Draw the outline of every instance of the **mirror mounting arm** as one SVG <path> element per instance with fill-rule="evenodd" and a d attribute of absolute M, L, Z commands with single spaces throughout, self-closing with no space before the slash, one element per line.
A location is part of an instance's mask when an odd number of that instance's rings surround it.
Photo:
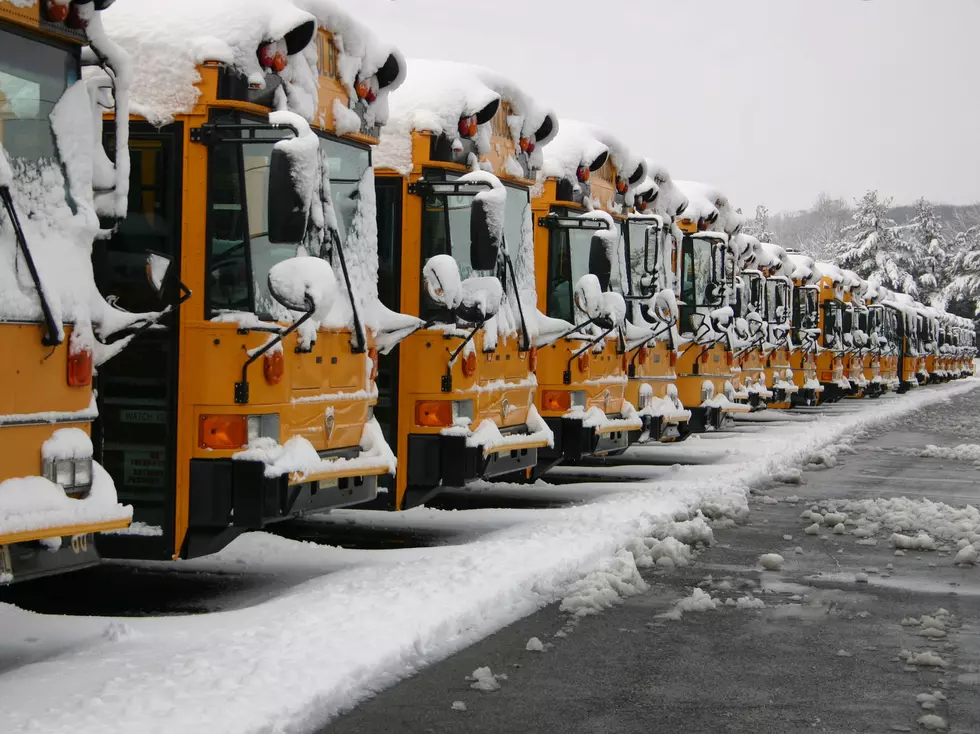
<path fill-rule="evenodd" d="M 473 328 L 458 347 L 450 353 L 449 359 L 447 363 L 446 372 L 441 381 L 441 386 L 442 392 L 450 392 L 452 389 L 452 367 L 459 355 L 466 346 L 484 326 L 487 320 L 484 320 Z"/>
<path fill-rule="evenodd" d="M 249 366 L 267 353 L 270 349 L 279 344 L 288 336 L 310 319 L 316 311 L 316 307 L 309 295 L 306 298 L 307 312 L 286 329 L 279 333 L 275 338 L 270 340 L 259 349 L 255 351 L 243 365 L 242 370 L 241 381 L 235 383 L 234 392 L 235 404 L 249 404 L 249 384 L 247 378 L 247 373 Z"/>
<path fill-rule="evenodd" d="M 572 354 L 567 363 L 565 372 L 563 374 L 563 380 L 564 384 L 571 384 L 571 364 L 582 354 L 593 347 L 607 336 L 617 327 L 614 325 L 600 334 L 600 335 Z"/>

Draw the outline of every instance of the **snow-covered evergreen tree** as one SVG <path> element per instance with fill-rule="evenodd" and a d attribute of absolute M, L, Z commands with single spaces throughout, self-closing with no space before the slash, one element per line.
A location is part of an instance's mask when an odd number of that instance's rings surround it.
<path fill-rule="evenodd" d="M 756 238 L 761 242 L 772 242 L 773 234 L 770 230 L 770 212 L 766 206 L 759 204 L 756 209 L 755 217 L 750 220 L 746 220 L 742 228 L 742 232 Z"/>
<path fill-rule="evenodd" d="M 948 269 L 951 278 L 941 291 L 943 301 L 950 302 L 961 300 L 967 300 L 972 304 L 976 313 L 980 313 L 980 226 L 974 226 L 968 230 L 957 234 L 954 241 L 955 254 Z"/>
<path fill-rule="evenodd" d="M 931 300 L 935 297 L 941 298 L 940 292 L 950 257 L 950 244 L 947 240 L 943 223 L 936 213 L 931 203 L 921 197 L 915 204 L 915 213 L 903 233 L 912 255 L 912 273 L 916 278 L 922 298 Z"/>
<path fill-rule="evenodd" d="M 853 270 L 866 279 L 873 278 L 891 289 L 918 296 L 918 287 L 912 272 L 914 257 L 909 242 L 900 237 L 896 223 L 887 215 L 892 199 L 880 199 L 877 190 L 870 190 L 857 202 L 857 210 L 853 216 L 853 224 L 843 229 L 842 239 L 834 248 L 838 265 Z"/>

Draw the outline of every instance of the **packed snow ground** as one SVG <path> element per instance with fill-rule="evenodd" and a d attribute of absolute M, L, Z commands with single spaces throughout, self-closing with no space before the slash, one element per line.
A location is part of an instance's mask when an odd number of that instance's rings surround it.
<path fill-rule="evenodd" d="M 348 514 L 351 523 L 411 522 L 416 515 L 427 526 L 459 522 L 474 539 L 461 545 L 395 550 L 347 550 L 285 540 L 260 533 L 247 534 L 216 556 L 182 564 L 183 568 L 253 574 L 281 573 L 297 567 L 314 578 L 284 590 L 276 598 L 250 607 L 200 616 L 126 619 L 45 617 L 0 604 L 0 700 L 0 731 L 89 732 L 304 732 L 313 730 L 368 695 L 550 603 L 564 600 L 583 609 L 600 606 L 637 587 L 637 565 L 685 559 L 679 544 L 710 541 L 710 529 L 696 511 L 710 518 L 741 518 L 746 511 L 748 491 L 825 457 L 833 459 L 851 439 L 917 409 L 976 388 L 974 380 L 812 413 L 816 420 L 744 427 L 730 436 L 693 440 L 677 446 L 631 450 L 627 461 L 678 461 L 653 482 L 584 484 L 559 488 L 590 492 L 587 503 L 542 510 L 414 511 L 400 515 Z"/>

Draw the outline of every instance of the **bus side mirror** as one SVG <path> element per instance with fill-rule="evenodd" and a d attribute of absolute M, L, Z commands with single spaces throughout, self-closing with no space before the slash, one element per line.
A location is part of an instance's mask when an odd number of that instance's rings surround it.
<path fill-rule="evenodd" d="M 462 288 L 459 268 L 454 258 L 445 254 L 432 256 L 423 267 L 423 278 L 427 295 L 436 303 L 451 311 L 455 311 L 462 300 Z"/>
<path fill-rule="evenodd" d="M 499 240 L 492 229 L 486 201 L 476 197 L 473 203 L 470 224 L 470 257 L 473 270 L 485 271 L 494 269 L 497 263 L 499 247 Z"/>
<path fill-rule="evenodd" d="M 455 312 L 458 320 L 473 325 L 479 325 L 492 318 L 498 313 L 503 296 L 503 290 L 500 281 L 495 277 L 480 277 L 476 278 L 468 278 L 462 291 L 461 300 Z"/>
<path fill-rule="evenodd" d="M 321 318 L 325 317 L 333 303 L 337 288 L 336 278 L 331 265 L 325 260 L 315 257 L 294 257 L 276 264 L 270 269 L 268 277 L 269 291 L 275 300 L 289 310 L 297 312 L 307 312 L 319 314 Z"/>
<path fill-rule="evenodd" d="M 170 256 L 148 250 L 146 257 L 146 274 L 149 285 L 158 297 L 162 297 L 166 286 L 166 282 L 172 266 L 173 262 Z"/>
<path fill-rule="evenodd" d="M 601 317 L 596 320 L 596 325 L 603 329 L 610 329 L 617 324 L 621 324 L 625 320 L 626 314 L 626 303 L 621 294 L 611 291 L 607 291 L 602 294 L 602 307 L 603 313 Z"/>
<path fill-rule="evenodd" d="M 268 236 L 270 244 L 299 244 L 304 238 L 307 226 L 307 209 L 293 176 L 289 154 L 283 149 L 273 148 L 270 160 L 268 188 L 268 208 L 267 212 Z"/>
<path fill-rule="evenodd" d="M 590 320 L 594 320 L 602 316 L 603 310 L 602 290 L 597 277 L 590 273 L 581 277 L 576 283 L 574 290 L 574 301 L 577 308 Z"/>
<path fill-rule="evenodd" d="M 593 274 L 598 278 L 601 291 L 607 291 L 611 280 L 612 270 L 612 264 L 606 243 L 601 236 L 595 235 L 591 238 L 589 261 L 589 272 Z"/>

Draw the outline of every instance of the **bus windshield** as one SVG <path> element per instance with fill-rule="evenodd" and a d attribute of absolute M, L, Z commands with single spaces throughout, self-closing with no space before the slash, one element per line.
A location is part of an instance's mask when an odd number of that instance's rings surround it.
<path fill-rule="evenodd" d="M 659 261 L 659 234 L 656 222 L 649 220 L 630 220 L 628 227 L 629 235 L 627 245 L 627 255 L 630 280 L 630 295 L 650 297 L 660 284 Z"/>
<path fill-rule="evenodd" d="M 841 304 L 835 301 L 827 301 L 824 305 L 824 326 L 823 331 L 825 347 L 838 350 L 842 349 L 843 324 Z"/>
<path fill-rule="evenodd" d="M 209 163 L 208 213 L 209 219 L 208 303 L 212 311 L 253 312 L 261 319 L 274 320 L 287 317 L 286 309 L 275 301 L 268 289 L 268 274 L 273 266 L 297 255 L 302 243 L 272 244 L 268 236 L 269 181 L 270 165 L 275 142 L 283 137 L 279 130 L 255 130 L 257 139 L 268 138 L 269 142 L 246 143 L 222 142 L 211 148 Z M 358 206 L 360 181 L 370 164 L 370 153 L 366 148 L 320 136 L 320 161 L 330 173 L 330 199 L 335 217 L 326 217 L 328 240 L 345 243 Z M 238 115 L 220 115 L 220 122 L 239 122 Z M 260 124 L 257 118 L 241 116 L 242 124 Z M 313 252 L 312 255 L 333 255 L 329 252 Z"/>
<path fill-rule="evenodd" d="M 423 199 L 421 231 L 422 242 L 421 247 L 422 256 L 420 261 L 422 266 L 433 256 L 441 254 L 451 255 L 458 264 L 462 280 L 474 276 L 501 276 L 500 266 L 502 262 L 499 258 L 492 267 L 483 269 L 475 268 L 472 259 L 472 229 L 474 204 L 476 197 L 472 194 L 456 195 L 434 194 Z M 530 237 L 530 193 L 525 189 L 505 185 L 506 197 L 503 227 L 503 241 L 497 245 L 508 252 L 517 250 L 526 237 Z M 437 318 L 443 311 L 442 307 L 430 300 L 422 283 L 421 298 L 421 318 Z M 430 171 L 426 173 L 426 180 L 456 180 L 460 177 L 455 174 L 444 174 L 440 171 Z"/>
<path fill-rule="evenodd" d="M 619 281 L 613 278 L 613 270 L 605 244 L 594 229 L 567 228 L 559 226 L 551 229 L 549 250 L 547 312 L 549 317 L 562 319 L 575 324 L 574 286 L 582 276 L 592 273 L 598 277 L 603 288 L 620 285 Z"/>
<path fill-rule="evenodd" d="M 710 286 L 714 283 L 719 285 L 724 279 L 724 256 L 723 245 L 707 239 L 686 237 L 683 242 L 682 251 L 683 255 L 682 270 L 681 296 L 687 306 L 695 306 L 715 307 L 721 305 L 721 300 Z"/>
<path fill-rule="evenodd" d="M 14 164 L 20 161 L 58 160 L 58 154 L 49 115 L 65 91 L 80 78 L 78 52 L 0 29 L 0 143 Z"/>

